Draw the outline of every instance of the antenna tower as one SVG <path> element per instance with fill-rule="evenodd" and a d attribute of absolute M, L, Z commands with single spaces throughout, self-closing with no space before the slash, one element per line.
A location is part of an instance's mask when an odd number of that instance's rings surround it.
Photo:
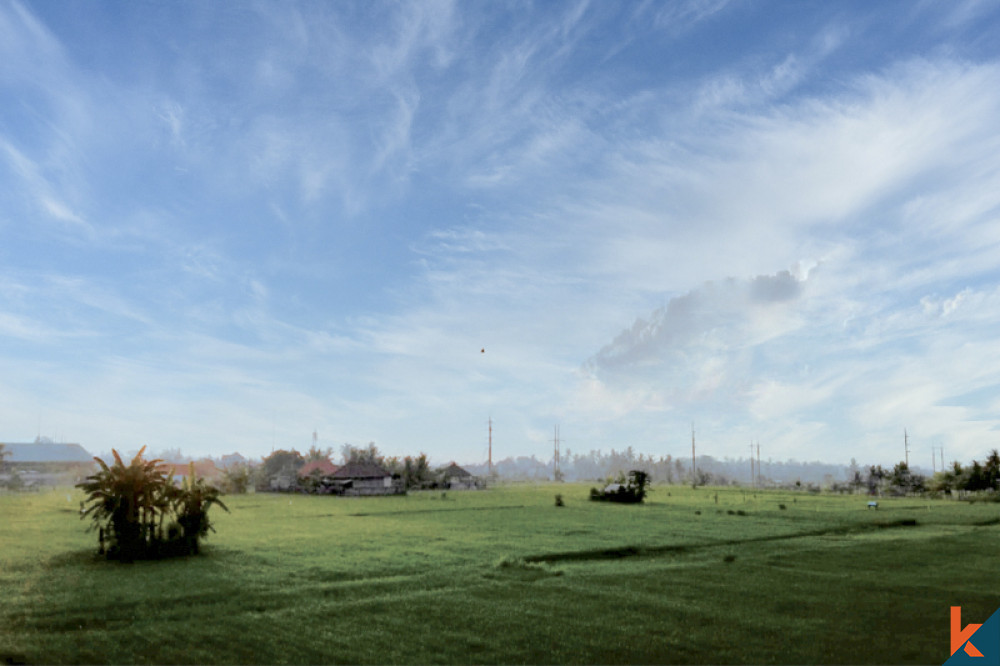
<path fill-rule="evenodd" d="M 488 423 L 489 432 L 488 447 L 488 464 L 489 474 L 492 475 L 493 474 L 492 453 L 492 420 L 490 415 Z"/>
<path fill-rule="evenodd" d="M 908 435 L 906 430 L 904 427 L 904 441 L 905 463 L 908 468 L 908 456 L 909 452 L 908 441 Z"/>

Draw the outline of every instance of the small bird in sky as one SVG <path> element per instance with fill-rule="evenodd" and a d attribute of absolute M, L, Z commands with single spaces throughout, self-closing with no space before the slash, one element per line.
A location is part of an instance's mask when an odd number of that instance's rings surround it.
<path fill-rule="evenodd" d="M 481 348 L 481 353 L 485 353 L 485 348 Z"/>

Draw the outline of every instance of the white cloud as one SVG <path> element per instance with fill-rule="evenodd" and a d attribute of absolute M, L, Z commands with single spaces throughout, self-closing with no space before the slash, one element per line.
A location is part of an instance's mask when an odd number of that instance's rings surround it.
<path fill-rule="evenodd" d="M 507 451 L 530 454 L 556 418 L 580 432 L 572 446 L 584 450 L 631 439 L 668 452 L 694 421 L 718 454 L 739 453 L 747 438 L 768 438 L 772 452 L 793 455 L 846 440 L 836 456 L 867 459 L 908 424 L 917 439 L 937 438 L 957 453 L 981 456 L 976 439 L 995 422 L 979 393 L 1000 382 L 995 362 L 1000 194 L 1000 68 L 989 52 L 918 44 L 876 55 L 857 46 L 879 14 L 838 10 L 832 20 L 767 17 L 767 27 L 788 36 L 778 44 L 755 38 L 707 53 L 689 48 L 695 30 L 729 30 L 736 6 L 715 0 L 620 9 L 596 2 L 521 8 L 453 3 L 374 7 L 357 14 L 345 5 L 246 9 L 238 25 L 220 24 L 208 43 L 184 16 L 132 60 L 114 62 L 116 16 L 86 16 L 88 27 L 109 32 L 101 49 L 53 29 L 19 3 L 0 10 L 0 90 L 22 103 L 0 110 L 0 166 L 15 186 L 1 196 L 5 271 L 0 290 L 0 334 L 18 345 L 24 357 L 0 356 L 9 377 L 31 394 L 0 408 L 4 418 L 47 402 L 96 441 L 116 430 L 164 449 L 176 438 L 260 454 L 272 440 L 318 429 L 332 437 L 421 447 L 464 461 L 476 453 L 490 414 L 501 422 Z M 956 17 L 933 34 L 957 34 L 977 23 Z M 765 21 L 754 7 L 740 6 L 740 20 Z M 72 333 L 80 345 L 60 350 L 59 337 Z"/>

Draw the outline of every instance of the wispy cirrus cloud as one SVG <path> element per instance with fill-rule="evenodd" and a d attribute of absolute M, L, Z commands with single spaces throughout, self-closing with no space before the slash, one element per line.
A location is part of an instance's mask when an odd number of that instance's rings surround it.
<path fill-rule="evenodd" d="M 26 391 L 4 415 L 35 412 L 45 403 L 98 438 L 101 419 L 133 437 L 143 422 L 160 424 L 161 438 L 232 441 L 231 437 L 288 446 L 298 430 L 381 444 L 401 454 L 426 445 L 432 455 L 467 460 L 490 415 L 501 423 L 507 452 L 532 453 L 553 420 L 563 419 L 579 450 L 632 442 L 666 452 L 693 421 L 722 456 L 749 438 L 769 438 L 773 454 L 802 457 L 837 440 L 857 442 L 840 457 L 877 451 L 902 421 L 964 455 L 981 455 L 976 438 L 993 425 L 985 396 L 999 375 L 992 358 L 998 231 L 1000 74 L 989 28 L 994 11 L 933 8 L 804 7 L 772 16 L 752 6 L 711 0 L 631 7 L 586 2 L 518 7 L 455 3 L 163 7 L 153 35 L 142 5 L 108 12 L 15 3 L 0 10 L 0 84 L 14 104 L 0 107 L 0 170 L 19 186 L 1 194 L 0 335 L 18 346 L 18 357 L 0 355 L 0 364 Z"/>

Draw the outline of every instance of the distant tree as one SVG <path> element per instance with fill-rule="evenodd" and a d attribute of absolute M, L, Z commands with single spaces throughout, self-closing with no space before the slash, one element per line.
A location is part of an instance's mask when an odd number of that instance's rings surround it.
<path fill-rule="evenodd" d="M 987 458 L 984 467 L 984 474 L 986 478 L 987 487 L 993 490 L 1000 490 L 1000 454 L 997 449 L 993 449 Z"/>
<path fill-rule="evenodd" d="M 964 471 L 959 463 L 954 462 L 951 469 L 946 469 L 936 473 L 928 483 L 928 489 L 933 492 L 948 493 L 962 490 Z"/>
<path fill-rule="evenodd" d="M 952 462 L 952 469 L 948 471 L 948 478 L 954 491 L 965 491 L 968 477 L 968 471 L 962 467 L 960 463 L 957 460 Z"/>
<path fill-rule="evenodd" d="M 968 491 L 975 492 L 984 490 L 989 487 L 987 477 L 983 466 L 978 460 L 973 460 L 972 465 L 968 468 L 964 481 L 963 489 Z"/>
<path fill-rule="evenodd" d="M 881 494 L 883 483 L 887 475 L 886 470 L 880 465 L 872 465 L 868 467 L 866 482 L 869 494 L 874 495 Z"/>
<path fill-rule="evenodd" d="M 183 454 L 179 447 L 174 447 L 172 448 L 164 449 L 154 454 L 150 454 L 155 458 L 161 459 L 170 462 L 189 462 L 191 459 Z"/>
<path fill-rule="evenodd" d="M 23 489 L 25 485 L 24 481 L 18 473 L 15 471 L 11 473 L 11 474 L 6 483 L 6 487 L 10 490 L 15 491 L 19 491 Z"/>
<path fill-rule="evenodd" d="M 331 455 L 333 454 L 333 448 L 329 447 L 322 449 L 313 444 L 310 448 L 305 456 L 306 463 L 324 460 L 329 460 Z"/>
<path fill-rule="evenodd" d="M 911 474 L 907 463 L 900 460 L 894 467 L 890 477 L 890 485 L 904 492 L 908 491 L 910 484 L 910 478 Z"/>
<path fill-rule="evenodd" d="M 395 477 L 399 476 L 401 477 L 403 469 L 403 464 L 398 456 L 393 456 L 389 457 L 383 457 L 382 466 Z"/>
<path fill-rule="evenodd" d="M 861 489 L 864 485 L 864 481 L 860 469 L 854 471 L 852 479 L 850 480 L 850 484 L 851 488 L 854 493 L 859 493 Z"/>
<path fill-rule="evenodd" d="M 917 493 L 922 492 L 926 489 L 925 485 L 926 479 L 923 475 L 915 474 L 910 470 L 906 462 L 900 461 L 894 468 L 890 478 L 891 485 L 896 488 L 902 493 Z"/>
<path fill-rule="evenodd" d="M 710 484 L 712 480 L 712 474 L 702 469 L 700 469 L 696 472 L 694 484 L 696 486 L 706 486 Z"/>
<path fill-rule="evenodd" d="M 224 471 L 222 481 L 222 490 L 229 494 L 245 494 L 248 490 L 251 484 L 253 475 L 249 466 L 245 463 L 238 463 L 231 466 Z"/>
<path fill-rule="evenodd" d="M 374 442 L 370 442 L 366 447 L 358 447 L 345 443 L 341 448 L 341 453 L 343 464 L 358 463 L 365 463 L 383 465 L 384 457 L 379 451 Z"/>
<path fill-rule="evenodd" d="M 258 488 L 266 489 L 271 478 L 283 473 L 294 473 L 305 464 L 305 460 L 301 454 L 294 449 L 290 450 L 279 449 L 263 459 L 257 478 Z"/>
<path fill-rule="evenodd" d="M 405 457 L 404 462 L 404 485 L 408 488 L 419 488 L 431 486 L 433 481 L 426 453 L 421 452 L 416 458 Z"/>
<path fill-rule="evenodd" d="M 7 450 L 5 444 L 0 443 L 0 474 L 4 471 L 6 463 L 5 462 L 6 457 L 10 456 L 10 451 Z"/>

